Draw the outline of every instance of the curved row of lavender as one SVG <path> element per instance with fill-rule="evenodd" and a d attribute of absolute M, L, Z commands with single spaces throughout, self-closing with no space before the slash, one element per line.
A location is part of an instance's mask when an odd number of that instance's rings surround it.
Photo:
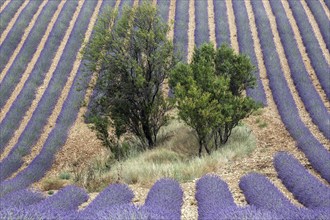
<path fill-rule="evenodd" d="M 206 1 L 196 1 L 194 2 L 195 10 L 195 30 L 194 34 L 195 38 L 195 43 L 196 47 L 200 47 L 203 43 L 207 43 L 210 41 L 209 36 L 208 14 L 208 2 Z"/>
<path fill-rule="evenodd" d="M 0 134 L 0 139 L 2 140 L 0 144 L 0 152 L 2 152 L 10 140 L 13 135 L 15 131 L 19 126 L 24 116 L 35 98 L 37 89 L 41 86 L 45 78 L 46 74 L 50 69 L 53 60 L 60 44 L 63 39 L 70 22 L 79 2 L 73 1 L 69 1 L 65 3 L 65 4 L 57 19 L 51 32 L 45 44 L 35 65 L 23 87 L 19 94 L 14 101 L 2 122 L 0 124 L 0 130 L 3 130 Z"/>
<path fill-rule="evenodd" d="M 36 22 L 24 43 L 22 47 L 9 69 L 0 85 L 0 109 L 2 109 L 15 88 L 17 84 L 20 80 L 28 65 L 37 49 L 40 42 L 45 33 L 51 19 L 56 10 L 58 5 L 59 5 L 60 1 L 49 1 L 44 7 L 39 16 Z"/>
<path fill-rule="evenodd" d="M 255 17 L 259 37 L 269 81 L 270 87 L 272 91 L 274 100 L 276 104 L 282 120 L 290 134 L 296 141 L 298 148 L 302 150 L 316 171 L 317 170 L 323 178 L 330 182 L 330 152 L 314 137 L 306 126 L 301 120 L 299 116 L 298 111 L 282 71 L 278 54 L 273 40 L 273 36 L 265 9 L 261 0 L 251 1 Z"/>
<path fill-rule="evenodd" d="M 330 23 L 329 19 L 328 19 L 325 11 L 322 6 L 320 1 L 308 0 L 306 0 L 306 2 L 312 13 L 317 23 L 320 30 L 322 36 L 325 42 L 327 49 L 330 50 L 330 30 L 329 32 L 330 27 Z"/>
<path fill-rule="evenodd" d="M 183 61 L 187 61 L 188 51 L 188 34 L 189 14 L 189 1 L 177 0 L 176 3 L 175 17 L 174 30 L 174 37 L 173 42 L 175 50 L 176 53 L 182 56 Z"/>
<path fill-rule="evenodd" d="M 254 44 L 250 27 L 249 20 L 246 8 L 244 2 L 240 1 L 232 1 L 235 18 L 237 32 L 237 36 L 239 47 L 239 52 L 247 55 L 250 57 L 252 64 L 257 68 L 254 74 L 256 78 L 256 87 L 253 89 L 247 89 L 247 95 L 252 98 L 258 102 L 262 103 L 263 106 L 267 106 L 267 101 L 265 91 L 260 77 L 258 65 L 256 56 L 254 48 Z"/>
<path fill-rule="evenodd" d="M 216 175 L 208 174 L 200 178 L 196 183 L 196 197 L 198 208 L 198 219 L 314 219 L 327 219 L 330 213 L 329 195 L 330 187 L 323 184 L 312 176 L 308 172 L 295 158 L 286 153 L 280 153 L 275 156 L 275 165 L 283 167 L 277 174 L 285 185 L 288 178 L 290 183 L 289 190 L 296 196 L 297 192 L 300 196 L 295 197 L 306 207 L 300 207 L 293 205 L 287 197 L 283 195 L 267 177 L 257 173 L 251 173 L 241 178 L 239 185 L 243 192 L 248 204 L 244 206 L 237 206 L 227 184 Z M 88 197 L 85 191 L 75 186 L 67 186 L 54 195 L 47 198 L 40 193 L 25 189 L 10 193 L 0 198 L 0 204 L 6 202 L 0 212 L 0 216 L 6 219 L 55 219 L 155 219 L 181 219 L 181 210 L 183 202 L 183 192 L 178 182 L 174 180 L 165 178 L 157 181 L 149 191 L 144 205 L 133 205 L 132 200 L 134 195 L 127 185 L 121 184 L 111 184 L 106 188 L 85 208 L 78 210 L 79 205 L 87 201 Z M 293 175 L 292 171 L 298 171 Z M 307 191 L 307 196 L 303 193 Z"/>
<path fill-rule="evenodd" d="M 277 28 L 284 50 L 289 66 L 291 73 L 292 78 L 299 95 L 303 102 L 306 109 L 311 117 L 313 122 L 317 125 L 321 132 L 330 140 L 330 125 L 329 120 L 324 120 L 330 118 L 330 115 L 325 106 L 320 96 L 317 92 L 308 73 L 304 64 L 303 59 L 299 51 L 297 43 L 292 29 L 283 7 L 281 1 L 275 0 L 270 0 L 270 4 L 273 12 L 276 18 Z"/>
<path fill-rule="evenodd" d="M 223 1 L 213 0 L 214 9 L 215 27 L 216 43 L 218 47 L 222 44 L 226 44 L 231 45 L 230 34 L 228 19 L 227 12 L 226 1 Z"/>
<path fill-rule="evenodd" d="M 310 23 L 307 18 L 307 14 L 302 6 L 300 1 L 292 0 L 288 0 L 291 9 L 294 17 L 298 26 L 304 44 L 308 55 L 311 61 L 311 65 L 312 65 L 319 80 L 322 87 L 325 92 L 328 99 L 330 99 L 330 88 L 329 71 L 330 67 L 325 58 L 329 54 L 323 54 L 319 44 L 317 40 L 311 24 Z M 322 25 L 327 25 L 330 23 L 328 22 Z M 325 41 L 329 41 L 330 39 L 324 39 Z"/>
<path fill-rule="evenodd" d="M 25 1 L 23 0 L 17 0 L 15 1 L 11 1 L 1 13 L 0 26 L 0 34 L 1 36 L 4 30 L 5 30 L 8 25 L 10 21 L 14 16 L 15 14 L 23 3 Z"/>
<path fill-rule="evenodd" d="M 41 135 L 45 125 L 47 124 L 49 116 L 51 115 L 59 98 L 72 69 L 75 60 L 83 40 L 82 36 L 86 31 L 89 23 L 89 19 L 93 13 L 86 13 L 91 11 L 96 4 L 86 3 L 89 1 L 85 1 L 72 31 L 63 52 L 58 65 L 55 70 L 48 87 L 43 95 L 26 127 L 19 138 L 18 142 L 12 149 L 9 154 L 4 160 L 0 162 L 0 182 L 8 177 L 20 167 L 23 163 L 22 157 L 28 154 L 33 146 L 36 144 Z"/>
<path fill-rule="evenodd" d="M 75 77 L 74 81 L 70 89 L 69 94 L 62 107 L 60 114 L 57 119 L 55 126 L 49 135 L 39 155 L 30 163 L 28 167 L 12 179 L 3 180 L 17 170 L 23 164 L 22 156 L 31 149 L 31 145 L 28 146 L 17 144 L 6 158 L 0 164 L 1 181 L 0 186 L 0 195 L 5 194 L 14 190 L 21 189 L 42 178 L 45 173 L 51 166 L 55 154 L 64 144 L 66 140 L 68 130 L 75 120 L 82 103 L 89 81 L 89 77 L 84 77 L 82 72 L 83 62 L 82 62 Z M 51 90 L 47 89 L 45 94 L 40 101 L 36 110 L 41 112 L 33 115 L 29 123 L 38 127 L 38 121 L 42 120 L 46 122 L 53 109 L 70 72 L 72 68 L 80 47 L 83 42 L 82 36 L 87 30 L 90 19 L 96 7 L 97 1 L 87 0 L 84 4 L 78 16 L 76 24 L 72 31 L 68 42 L 60 59 L 60 64 L 56 69 L 54 75 L 60 77 L 59 79 L 52 78 L 50 85 Z M 26 133 L 32 132 L 34 134 L 26 135 L 27 140 L 33 135 L 39 137 L 41 134 L 41 130 L 37 132 L 34 127 L 27 126 Z M 48 115 L 42 114 L 48 110 Z M 38 141 L 37 137 L 34 141 Z M 33 118 L 38 116 L 38 119 Z"/>
<path fill-rule="evenodd" d="M 78 206 L 87 201 L 88 196 L 84 190 L 74 186 L 67 186 L 52 196 L 45 198 L 37 192 L 33 192 L 29 190 L 23 190 L 11 193 L 6 196 L 9 204 L 0 210 L 0 217 L 6 219 L 71 219 L 82 220 L 87 219 L 149 219 L 171 219 L 175 220 L 181 218 L 181 209 L 183 202 L 183 192 L 180 186 L 176 181 L 169 179 L 161 179 L 155 183 L 149 191 L 144 205 L 140 206 L 133 205 L 132 200 L 134 196 L 133 192 L 125 185 L 121 184 L 112 184 L 105 189 L 84 209 L 78 211 Z M 23 202 L 21 200 L 24 195 Z"/>
<path fill-rule="evenodd" d="M 43 0 L 33 0 L 35 1 L 30 1 L 26 7 L 23 10 L 18 17 L 17 20 L 12 28 L 9 32 L 6 38 L 1 45 L 0 48 L 1 59 L 0 60 L 0 71 L 1 73 L 4 69 L 15 49 L 19 43 L 24 33 L 25 28 L 27 27 L 32 19 L 33 16 L 37 11 L 42 1 Z"/>

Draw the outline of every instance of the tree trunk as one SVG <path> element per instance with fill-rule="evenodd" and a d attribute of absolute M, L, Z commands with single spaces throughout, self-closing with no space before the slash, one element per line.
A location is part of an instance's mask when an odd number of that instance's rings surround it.
<path fill-rule="evenodd" d="M 200 159 L 201 155 L 203 145 L 202 140 L 199 140 L 199 157 Z"/>

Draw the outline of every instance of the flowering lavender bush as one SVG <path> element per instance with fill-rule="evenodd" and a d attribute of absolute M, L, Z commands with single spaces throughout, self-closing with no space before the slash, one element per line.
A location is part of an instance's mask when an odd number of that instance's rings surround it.
<path fill-rule="evenodd" d="M 205 175 L 198 180 L 196 184 L 196 192 L 195 197 L 198 203 L 198 213 L 199 219 L 207 219 L 211 216 L 215 216 L 218 211 L 228 208 L 235 208 L 237 204 L 235 204 L 231 193 L 229 190 L 228 185 L 217 176 L 213 175 Z"/>
<path fill-rule="evenodd" d="M 276 51 L 270 24 L 261 0 L 255 0 L 251 1 L 253 10 L 255 15 L 260 42 L 264 56 L 264 62 L 266 67 L 271 90 L 272 90 L 274 100 L 276 104 L 283 122 L 291 135 L 296 141 L 297 145 L 305 154 L 315 170 L 319 172 L 323 178 L 330 182 L 330 173 L 327 171 L 330 170 L 330 153 L 325 148 L 311 133 L 306 126 L 301 120 L 296 106 L 285 79 L 281 68 L 279 68 L 280 64 L 279 57 Z"/>
<path fill-rule="evenodd" d="M 300 164 L 298 160 L 288 153 L 280 152 L 275 155 L 274 161 L 274 165 L 279 177 L 282 181 L 285 186 L 290 190 L 298 201 L 308 208 L 320 208 L 324 207 L 326 208 L 330 208 L 330 187 L 320 182 L 317 178 L 312 175 Z"/>
<path fill-rule="evenodd" d="M 45 198 L 42 194 L 42 193 L 35 191 L 30 190 L 32 189 L 21 189 L 23 190 L 16 191 L 8 194 L 2 197 L 0 197 L 0 208 L 2 209 L 6 209 L 12 207 L 24 207 L 40 202 Z"/>
<path fill-rule="evenodd" d="M 0 139 L 2 140 L 0 144 L 0 152 L 2 152 L 12 136 L 19 125 L 25 114 L 32 102 L 35 97 L 36 90 L 42 83 L 44 79 L 46 73 L 48 72 L 56 52 L 64 36 L 66 30 L 73 15 L 74 11 L 78 4 L 78 1 L 69 1 L 65 3 L 65 4 L 52 30 L 38 59 L 23 88 L 13 103 L 0 125 L 0 130 L 3 130 L 0 134 Z M 37 132 L 33 132 L 34 134 Z"/>
<path fill-rule="evenodd" d="M 3 107 L 15 88 L 26 68 L 33 56 L 36 51 L 39 44 L 46 30 L 48 25 L 60 2 L 58 1 L 51 1 L 46 4 L 38 18 L 30 33 L 24 43 L 21 49 L 5 76 L 0 86 L 0 109 Z"/>
<path fill-rule="evenodd" d="M 300 1 L 292 0 L 288 0 L 289 4 L 300 31 L 301 36 L 305 46 L 312 65 L 319 80 L 321 85 L 324 90 L 326 94 L 328 99 L 330 99 L 330 88 L 329 71 L 330 67 L 326 61 L 319 44 L 316 38 L 311 25 L 308 20 L 305 12 L 302 6 Z M 328 21 L 325 25 L 330 23 Z"/>
<path fill-rule="evenodd" d="M 10 21 L 14 16 L 17 11 L 23 3 L 25 1 L 23 0 L 19 0 L 15 1 L 11 1 L 1 13 L 0 26 L 0 34 L 1 36 L 3 32 L 8 25 Z"/>
<path fill-rule="evenodd" d="M 175 17 L 174 32 L 174 37 L 173 41 L 176 54 L 181 53 L 183 53 L 182 54 L 184 61 L 187 61 L 188 47 L 188 34 L 189 14 L 189 1 L 183 0 L 177 0 L 176 3 Z"/>
<path fill-rule="evenodd" d="M 119 184 L 111 184 L 98 195 L 84 210 L 79 213 L 78 218 L 88 218 L 88 215 L 91 219 L 96 213 L 103 213 L 103 214 L 100 215 L 105 215 L 104 212 L 102 211 L 109 210 L 112 206 L 117 205 L 128 204 L 132 202 L 134 195 L 131 189 L 129 189 L 127 185 Z"/>
<path fill-rule="evenodd" d="M 231 44 L 230 37 L 230 33 L 228 19 L 227 12 L 226 1 L 213 0 L 214 8 L 215 26 L 216 42 L 218 47 L 222 44 L 226 43 L 226 44 L 230 45 Z"/>
<path fill-rule="evenodd" d="M 86 32 L 89 22 L 90 17 L 96 4 L 96 1 L 87 1 L 83 6 L 69 39 L 59 63 L 55 71 L 48 88 L 40 101 L 27 126 L 23 132 L 18 142 L 14 147 L 9 154 L 0 164 L 0 181 L 2 181 L 18 169 L 23 164 L 22 157 L 29 153 L 32 146 L 36 143 L 42 132 L 43 128 L 52 112 L 54 108 L 69 75 L 73 67 L 73 64 L 83 39 L 82 40 L 81 34 Z M 71 106 L 75 106 L 73 102 Z M 75 87 L 76 90 L 79 87 Z"/>
<path fill-rule="evenodd" d="M 239 46 L 239 51 L 243 54 L 247 54 L 250 58 L 252 63 L 256 68 L 256 72 L 253 74 L 256 78 L 256 87 L 253 89 L 247 89 L 247 95 L 252 98 L 256 101 L 262 103 L 265 107 L 267 104 L 266 96 L 262 82 L 260 78 L 258 65 L 253 42 L 247 11 L 245 6 L 244 1 L 232 1 L 237 29 L 237 35 Z"/>
<path fill-rule="evenodd" d="M 157 5 L 159 12 L 159 13 L 165 23 L 167 23 L 169 14 L 170 0 L 159 0 L 157 1 Z"/>
<path fill-rule="evenodd" d="M 144 211 L 158 215 L 163 216 L 167 219 L 181 219 L 181 209 L 183 202 L 183 192 L 179 184 L 175 181 L 171 179 L 159 179 L 153 186 L 150 190 L 148 194 L 144 205 L 141 209 Z"/>
<path fill-rule="evenodd" d="M 19 43 L 23 35 L 25 29 L 28 25 L 33 16 L 36 12 L 42 0 L 36 0 L 34 1 L 30 1 L 26 7 L 23 10 L 18 17 L 16 22 L 13 27 L 9 32 L 6 38 L 3 42 L 0 48 L 0 54 L 6 54 L 6 56 L 1 56 L 0 63 L 0 72 L 2 72 L 9 60 L 15 49 Z"/>
<path fill-rule="evenodd" d="M 326 14 L 320 2 L 319 1 L 307 0 L 306 1 L 306 2 L 311 11 L 312 12 L 315 19 L 318 24 L 318 26 L 325 42 L 327 49 L 330 50 L 330 30 L 329 32 L 330 26 L 329 19 L 328 19 Z"/>
<path fill-rule="evenodd" d="M 330 138 L 329 120 L 324 120 L 330 118 L 330 115 L 315 88 L 304 65 L 304 63 L 301 55 L 291 27 L 283 7 L 280 1 L 276 0 L 271 0 L 270 2 L 271 6 L 276 18 L 278 32 L 280 36 L 289 65 L 294 83 L 303 102 L 305 107 L 309 113 L 314 122 L 329 140 Z"/>
<path fill-rule="evenodd" d="M 196 1 L 194 2 L 195 6 L 195 22 L 196 26 L 194 36 L 195 34 L 195 43 L 197 47 L 199 47 L 204 43 L 210 42 L 209 41 L 209 36 L 208 17 L 208 10 L 207 12 L 208 5 L 207 1 Z"/>

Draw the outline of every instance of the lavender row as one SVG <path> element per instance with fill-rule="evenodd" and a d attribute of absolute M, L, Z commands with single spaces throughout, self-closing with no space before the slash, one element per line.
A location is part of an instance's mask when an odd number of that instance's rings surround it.
<path fill-rule="evenodd" d="M 2 197 L 0 197 L 0 205 L 1 209 L 6 209 L 12 207 L 24 207 L 38 203 L 45 199 L 45 198 L 41 192 L 33 191 L 30 189 L 21 189 L 23 190 L 16 191 L 8 194 Z"/>
<path fill-rule="evenodd" d="M 220 45 L 225 43 L 229 45 L 231 44 L 230 37 L 230 33 L 228 20 L 227 11 L 226 1 L 213 0 L 214 8 L 215 26 L 215 30 L 217 47 L 221 46 Z"/>
<path fill-rule="evenodd" d="M 312 82 L 306 69 L 301 55 L 299 51 L 297 43 L 294 37 L 294 34 L 287 17 L 281 2 L 277 0 L 270 0 L 271 7 L 276 18 L 277 28 L 279 34 L 284 48 L 285 53 L 290 69 L 292 78 L 305 107 L 311 117 L 313 122 L 317 125 L 320 130 L 324 134 L 326 138 L 330 139 L 329 121 L 323 119 L 330 118 L 330 115 L 327 110 L 320 96 L 317 92 Z"/>
<path fill-rule="evenodd" d="M 44 127 L 47 124 L 48 118 L 52 113 L 54 108 L 73 67 L 74 62 L 83 40 L 82 36 L 86 31 L 89 23 L 89 19 L 92 14 L 90 11 L 95 7 L 95 1 L 85 1 L 75 24 L 63 52 L 58 65 L 55 70 L 48 87 L 41 99 L 36 109 L 19 139 L 17 143 L 10 152 L 8 156 L 0 163 L 0 181 L 4 180 L 19 168 L 23 164 L 22 157 L 28 154 L 41 135 Z"/>
<path fill-rule="evenodd" d="M 330 99 L 330 88 L 329 71 L 330 67 L 325 58 L 322 51 L 313 31 L 312 27 L 307 18 L 307 16 L 302 6 L 300 1 L 293 0 L 288 0 L 291 9 L 300 31 L 301 36 L 312 65 L 319 80 L 322 87 L 325 92 L 328 99 Z"/>
<path fill-rule="evenodd" d="M 266 94 L 262 82 L 260 78 L 259 70 L 256 56 L 254 48 L 254 44 L 248 18 L 247 10 L 245 6 L 244 1 L 232 1 L 236 24 L 237 30 L 237 35 L 239 46 L 240 53 L 247 54 L 250 58 L 252 63 L 256 68 L 254 75 L 256 78 L 256 87 L 253 89 L 247 89 L 247 95 L 252 98 L 256 101 L 263 104 L 263 106 L 267 106 Z"/>
<path fill-rule="evenodd" d="M 261 46 L 264 57 L 264 61 L 267 71 L 270 87 L 272 91 L 274 99 L 283 122 L 291 135 L 296 141 L 298 147 L 303 151 L 314 168 L 316 170 L 320 173 L 323 178 L 330 182 L 330 174 L 328 171 L 330 168 L 329 152 L 325 148 L 311 133 L 306 126 L 301 120 L 299 116 L 298 111 L 282 71 L 278 54 L 277 54 L 269 21 L 261 0 L 255 0 L 251 1 L 253 10 L 255 15 L 256 23 Z"/>
<path fill-rule="evenodd" d="M 320 2 L 318 1 L 310 0 L 306 0 L 306 2 L 311 11 L 312 12 L 315 19 L 318 24 L 318 26 L 320 30 L 326 45 L 327 49 L 330 50 L 330 22 Z"/>
<path fill-rule="evenodd" d="M 91 76 L 85 77 L 82 71 L 83 66 L 82 62 L 79 67 L 73 83 L 71 87 L 67 98 L 64 103 L 60 113 L 56 121 L 55 127 L 53 129 L 50 133 L 38 156 L 30 163 L 28 167 L 19 173 L 12 179 L 5 180 L 0 185 L 0 196 L 8 193 L 12 191 L 24 188 L 41 179 L 47 171 L 51 168 L 56 152 L 65 144 L 68 134 L 68 132 L 75 120 L 84 98 L 86 90 Z M 74 27 L 73 33 L 75 33 L 75 29 L 83 29 L 84 31 L 78 33 L 85 33 L 91 16 L 98 1 L 89 0 L 84 2 L 84 5 L 77 19 L 78 25 Z M 71 37 L 69 41 L 73 41 L 79 46 L 82 42 L 82 38 Z M 72 63 L 68 57 L 64 62 L 74 64 Z M 76 55 L 72 58 L 75 59 Z"/>
<path fill-rule="evenodd" d="M 312 211 L 305 208 L 299 208 L 293 205 L 282 193 L 279 189 L 264 176 L 260 174 L 256 173 L 250 173 L 240 179 L 239 185 L 242 190 L 249 205 L 253 205 L 258 209 L 262 209 L 271 211 L 276 213 L 280 215 L 286 219 L 304 219 L 307 213 L 311 214 Z"/>
<path fill-rule="evenodd" d="M 87 199 L 87 195 L 83 190 L 73 186 L 69 186 L 60 191 L 55 195 L 48 198 L 37 204 L 25 207 L 15 207 L 4 209 L 0 211 L 0 216 L 6 219 L 56 219 L 112 219 L 181 219 L 181 209 L 183 201 L 183 193 L 181 188 L 176 181 L 169 179 L 161 179 L 155 183 L 149 192 L 144 206 L 135 206 L 132 204 L 133 192 L 125 185 L 115 184 L 111 185 L 98 195 L 84 210 L 77 212 L 75 207 Z"/>
<path fill-rule="evenodd" d="M 4 131 L 0 134 L 0 138 L 2 141 L 0 144 L 0 152 L 2 152 L 15 131 L 18 127 L 26 112 L 30 106 L 35 97 L 37 88 L 43 83 L 43 81 L 46 75 L 45 75 L 49 70 L 58 48 L 65 34 L 67 27 L 68 27 L 78 3 L 77 1 L 69 1 L 65 3 L 65 4 L 57 19 L 51 32 L 39 57 L 24 86 L 10 108 L 0 126 L 0 130 Z"/>
<path fill-rule="evenodd" d="M 280 152 L 275 155 L 274 161 L 274 165 L 279 177 L 288 190 L 292 192 L 295 198 L 306 207 L 312 209 L 321 207 L 330 208 L 330 186 L 326 185 L 321 182 L 314 176 L 310 174 L 298 160 L 288 153 Z M 330 160 L 330 158 L 327 159 Z"/>
<path fill-rule="evenodd" d="M 330 9 L 330 0 L 325 0 L 325 3 L 328 9 Z"/>
<path fill-rule="evenodd" d="M 196 186 L 196 192 L 195 197 L 198 203 L 198 213 L 199 219 L 214 219 L 209 216 L 215 216 L 218 211 L 229 208 L 235 208 L 237 207 L 235 203 L 231 193 L 229 190 L 228 185 L 217 176 L 213 175 L 205 175 L 197 181 Z"/>
<path fill-rule="evenodd" d="M 195 34 L 195 44 L 198 48 L 199 47 L 204 43 L 208 43 L 209 41 L 209 35 L 208 16 L 208 2 L 206 1 L 196 1 L 194 2 L 195 6 L 195 22 L 196 26 L 194 36 Z"/>
<path fill-rule="evenodd" d="M 13 27 L 9 32 L 7 36 L 3 42 L 0 48 L 0 54 L 2 55 L 0 61 L 0 72 L 2 72 L 9 60 L 15 49 L 19 43 L 23 35 L 25 29 L 29 24 L 33 16 L 37 11 L 42 0 L 33 0 L 35 1 L 30 1 L 20 14 L 17 19 L 16 22 Z"/>
<path fill-rule="evenodd" d="M 175 20 L 174 29 L 174 38 L 173 42 L 174 44 L 175 52 L 181 56 L 184 61 L 187 61 L 188 49 L 188 35 L 189 15 L 189 1 L 185 0 L 176 0 Z"/>
<path fill-rule="evenodd" d="M 49 1 L 45 6 L 42 11 L 38 18 L 29 35 L 25 41 L 20 51 L 13 62 L 0 85 L 0 110 L 4 106 L 8 98 L 9 98 L 26 69 L 33 56 L 36 51 L 39 44 L 41 40 L 44 35 L 48 25 L 60 2 L 61 1 Z"/>
<path fill-rule="evenodd" d="M 4 30 L 5 30 L 8 25 L 10 21 L 14 16 L 17 11 L 23 3 L 25 1 L 23 0 L 17 0 L 15 1 L 11 1 L 1 13 L 0 26 L 0 34 L 1 36 Z M 3 1 L 4 3 L 4 0 Z"/>
<path fill-rule="evenodd" d="M 167 23 L 169 15 L 170 1 L 171 0 L 159 0 L 157 1 L 157 5 L 159 12 L 159 13 L 165 23 Z"/>

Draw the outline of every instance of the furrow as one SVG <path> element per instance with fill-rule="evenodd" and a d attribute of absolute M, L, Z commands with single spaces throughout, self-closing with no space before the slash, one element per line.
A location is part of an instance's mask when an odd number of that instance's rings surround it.
<path fill-rule="evenodd" d="M 230 32 L 231 46 L 238 54 L 239 48 L 237 38 L 237 33 L 235 21 L 235 17 L 234 14 L 231 0 L 226 0 L 227 9 L 227 13 L 229 26 Z"/>
<path fill-rule="evenodd" d="M 286 58 L 283 46 L 281 42 L 280 37 L 277 31 L 277 26 L 274 14 L 272 12 L 270 5 L 268 1 L 263 1 L 266 13 L 268 18 L 270 22 L 272 32 L 277 52 L 278 52 L 282 70 L 287 83 L 291 94 L 298 109 L 298 114 L 302 121 L 309 129 L 313 135 L 315 137 L 325 146 L 329 148 L 330 144 L 329 140 L 325 137 L 319 129 L 312 121 L 302 101 L 291 77 L 291 73 L 288 62 Z"/>
<path fill-rule="evenodd" d="M 34 14 L 32 19 L 29 24 L 25 30 L 23 35 L 19 43 L 8 61 L 5 66 L 0 75 L 0 83 L 2 82 L 4 77 L 13 63 L 20 51 L 25 41 L 29 35 L 36 21 L 44 7 L 47 4 L 48 0 L 44 0 L 40 5 L 36 13 Z M 3 42 L 4 41 L 0 41 L 2 45 Z"/>
<path fill-rule="evenodd" d="M 17 20 L 19 16 L 23 10 L 28 4 L 30 0 L 26 0 L 20 7 L 15 14 L 9 23 L 6 28 L 1 35 L 0 40 L 0 47 L 3 43 L 3 42 L 6 38 L 9 32 L 12 28 Z M 2 79 L 0 74 L 0 76 L 0 82 Z"/>
<path fill-rule="evenodd" d="M 188 53 L 187 62 L 190 63 L 192 58 L 193 52 L 195 45 L 195 39 L 194 35 L 196 26 L 195 21 L 195 6 L 194 1 L 196 0 L 189 0 L 189 16 L 188 33 Z"/>
<path fill-rule="evenodd" d="M 208 20 L 209 30 L 210 42 L 214 44 L 215 48 L 217 47 L 216 43 L 215 26 L 215 20 L 214 9 L 213 0 L 208 0 Z"/>
<path fill-rule="evenodd" d="M 11 178 L 15 176 L 18 172 L 19 173 L 30 165 L 32 161 L 39 155 L 45 143 L 53 129 L 56 125 L 62 109 L 66 100 L 67 99 L 72 86 L 79 68 L 82 61 L 80 56 L 78 52 L 75 60 L 73 64 L 73 68 L 70 73 L 65 85 L 58 100 L 57 101 L 54 109 L 51 115 L 48 119 L 48 122 L 43 131 L 38 141 L 33 148 L 30 154 L 23 158 L 24 163 L 17 172 L 12 175 Z M 87 30 L 84 36 L 84 41 L 82 42 L 87 42 L 90 37 L 99 12 L 102 1 L 98 1 L 93 13 L 92 17 L 90 19 Z M 78 51 L 82 51 L 84 44 L 82 44 Z M 77 89 L 76 87 L 72 89 Z M 85 0 L 88 1 L 90 0 Z"/>
<path fill-rule="evenodd" d="M 316 38 L 317 38 L 317 40 L 320 45 L 320 47 L 325 58 L 329 66 L 330 62 L 330 55 L 329 51 L 326 46 L 325 42 L 323 38 L 317 23 L 313 15 L 308 6 L 304 0 L 302 0 L 301 3 L 307 15 L 307 18 L 311 25 Z"/>
<path fill-rule="evenodd" d="M 0 9 L 0 13 L 5 9 L 8 4 L 9 4 L 10 0 L 6 0 L 1 6 Z"/>
<path fill-rule="evenodd" d="M 326 95 L 312 66 L 304 45 L 302 39 L 299 29 L 295 20 L 293 16 L 292 11 L 288 8 L 290 8 L 288 2 L 282 0 L 282 4 L 283 6 L 294 33 L 296 41 L 298 45 L 299 50 L 305 65 L 306 69 L 308 72 L 314 86 L 318 92 L 324 104 L 328 111 L 330 111 L 330 103 L 326 96 Z"/>
<path fill-rule="evenodd" d="M 326 6 L 324 1 L 322 0 L 318 1 L 320 2 L 326 14 L 328 19 L 330 20 L 330 12 L 328 7 Z"/>
<path fill-rule="evenodd" d="M 35 98 L 29 108 L 20 124 L 19 128 L 15 131 L 14 135 L 11 139 L 7 146 L 10 146 L 5 149 L 5 151 L 0 155 L 0 160 L 3 160 L 8 154 L 11 150 L 12 147 L 16 145 L 20 137 L 27 126 L 32 116 L 36 110 L 38 106 L 38 104 L 45 93 L 45 92 L 49 86 L 55 70 L 59 63 L 61 55 L 63 52 L 68 41 L 79 14 L 82 7 L 82 1 L 79 1 L 79 4 L 73 16 L 65 35 L 57 51 L 50 68 L 46 75 L 42 84 L 37 91 L 36 94 Z"/>
<path fill-rule="evenodd" d="M 45 33 L 38 46 L 32 58 L 21 77 L 19 82 L 16 86 L 11 95 L 4 106 L 0 111 L 2 113 L 0 116 L 0 123 L 2 122 L 9 109 L 12 105 L 15 100 L 20 93 L 26 82 L 36 63 L 40 55 L 40 54 L 44 47 L 48 38 L 61 11 L 65 2 L 66 1 L 62 1 L 59 5 L 55 13 L 54 14 L 52 19 L 48 25 L 48 26 Z"/>

